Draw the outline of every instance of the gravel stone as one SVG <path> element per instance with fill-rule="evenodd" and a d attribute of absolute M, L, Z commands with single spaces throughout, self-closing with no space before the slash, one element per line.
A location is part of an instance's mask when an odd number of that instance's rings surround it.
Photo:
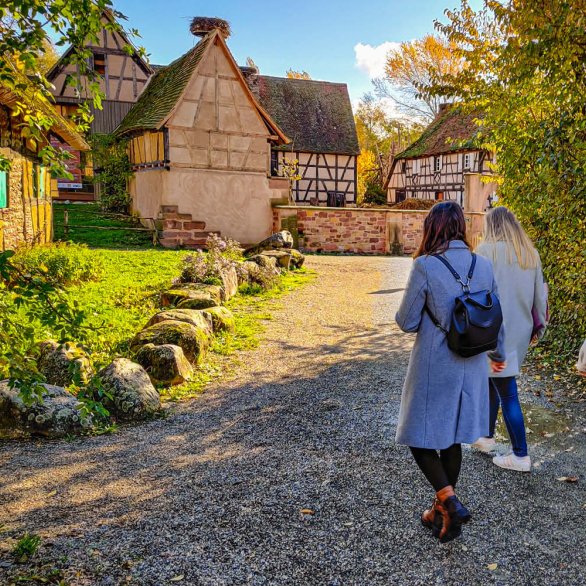
<path fill-rule="evenodd" d="M 67 555 L 64 570 L 70 584 L 99 586 L 125 583 L 158 586 L 182 575 L 181 585 L 489 585 L 542 586 L 583 584 L 586 564 L 586 501 L 584 403 L 577 403 L 561 439 L 529 436 L 531 455 L 540 465 L 529 476 L 497 469 L 486 456 L 466 450 L 458 493 L 474 514 L 460 539 L 441 546 L 419 522 L 419 516 L 434 495 L 405 448 L 394 443 L 400 393 L 414 335 L 400 333 L 392 321 L 411 265 L 409 258 L 308 256 L 306 263 L 319 272 L 316 281 L 290 294 L 268 324 L 263 345 L 243 356 L 236 378 L 214 384 L 196 400 L 176 406 L 167 417 L 134 427 L 122 427 L 118 434 L 47 443 L 0 442 L 0 523 L 5 523 L 3 538 L 17 538 L 27 531 L 38 533 L 53 546 L 40 545 L 39 560 L 57 560 Z M 18 570 L 0 566 L 0 584 Z M 578 483 L 559 482 L 557 477 L 578 475 Z M 535 394 L 526 392 L 523 378 L 520 385 L 524 400 L 531 401 Z"/>

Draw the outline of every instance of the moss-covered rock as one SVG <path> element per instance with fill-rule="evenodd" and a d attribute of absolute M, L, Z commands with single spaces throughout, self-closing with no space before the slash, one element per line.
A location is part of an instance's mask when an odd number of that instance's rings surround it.
<path fill-rule="evenodd" d="M 48 340 L 40 344 L 40 356 L 37 362 L 37 366 L 40 372 L 44 375 L 47 382 L 51 385 L 66 387 L 75 382 L 83 384 L 87 384 L 93 375 L 91 364 L 87 355 L 82 349 L 75 345 L 70 343 L 60 344 L 52 340 Z"/>
<path fill-rule="evenodd" d="M 160 410 L 161 406 L 159 395 L 144 368 L 140 365 L 125 358 L 118 358 L 98 373 L 102 387 L 107 394 L 101 398 L 104 405 L 113 416 L 122 421 L 129 421 L 145 419 L 150 417 Z"/>
<path fill-rule="evenodd" d="M 276 265 L 278 267 L 289 271 L 291 259 L 291 255 L 289 251 L 281 250 L 267 250 L 259 254 L 262 256 L 275 259 Z"/>
<path fill-rule="evenodd" d="M 149 320 L 146 327 L 147 327 L 166 321 L 176 321 L 185 322 L 195 326 L 196 327 L 210 330 L 210 335 L 213 328 L 213 325 L 210 319 L 205 316 L 203 312 L 205 310 L 177 308 L 163 311 L 156 314 Z"/>
<path fill-rule="evenodd" d="M 220 332 L 224 331 L 231 332 L 235 332 L 235 320 L 232 312 L 225 307 L 221 306 L 216 306 L 202 311 L 202 314 L 211 321 L 213 330 L 215 332 Z"/>
<path fill-rule="evenodd" d="M 222 281 L 221 293 L 222 295 L 222 301 L 226 301 L 232 298 L 237 293 L 238 289 L 238 278 L 235 266 L 229 266 L 222 269 L 220 274 Z"/>
<path fill-rule="evenodd" d="M 293 245 L 293 238 L 290 232 L 283 230 L 273 234 L 269 237 L 249 249 L 245 250 L 244 255 L 247 256 L 255 255 L 265 250 L 290 249 Z"/>
<path fill-rule="evenodd" d="M 81 404 L 76 397 L 61 387 L 47 384 L 43 384 L 42 402 L 26 405 L 19 395 L 18 390 L 9 388 L 8 381 L 0 381 L 0 437 L 5 438 L 25 437 L 31 435 L 39 435 L 51 438 L 58 438 L 80 433 L 90 429 L 93 423 L 91 416 L 81 419 L 79 410 Z"/>
<path fill-rule="evenodd" d="M 174 306 L 195 309 L 202 309 L 222 304 L 222 287 L 215 285 L 211 285 L 196 283 L 190 283 L 186 284 L 182 284 L 161 294 L 161 305 L 164 307 Z"/>
<path fill-rule="evenodd" d="M 291 260 L 290 269 L 300 269 L 303 265 L 305 261 L 305 257 L 302 253 L 295 249 L 291 249 L 289 252 L 291 255 Z"/>
<path fill-rule="evenodd" d="M 131 342 L 131 348 L 135 353 L 143 346 L 147 344 L 161 345 L 169 344 L 180 346 L 188 360 L 192 363 L 197 363 L 204 357 L 210 341 L 210 329 L 197 327 L 190 323 L 170 320 L 161 322 L 148 327 L 137 334 Z"/>
<path fill-rule="evenodd" d="M 170 344 L 165 344 L 157 346 L 149 343 L 141 347 L 136 354 L 135 359 L 145 370 L 154 384 L 175 385 L 180 384 L 190 379 L 193 370 L 181 347 Z"/>
<path fill-rule="evenodd" d="M 268 256 L 261 254 L 256 254 L 258 255 L 251 256 L 248 260 L 255 263 L 261 267 L 270 268 L 277 268 L 277 259 L 272 256 Z"/>

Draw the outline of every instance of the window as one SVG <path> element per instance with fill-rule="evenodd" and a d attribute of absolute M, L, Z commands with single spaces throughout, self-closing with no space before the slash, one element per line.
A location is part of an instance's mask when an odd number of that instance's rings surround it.
<path fill-rule="evenodd" d="M 471 167 L 470 162 L 471 164 L 470 157 L 471 159 L 470 153 L 465 153 L 463 156 L 463 169 L 466 170 L 470 170 Z"/>
<path fill-rule="evenodd" d="M 94 53 L 93 58 L 93 71 L 97 74 L 103 76 L 106 74 L 106 55 L 101 53 Z"/>
<path fill-rule="evenodd" d="M 271 166 L 270 170 L 271 176 L 275 177 L 279 175 L 279 169 L 278 152 L 276 151 L 271 150 Z"/>
<path fill-rule="evenodd" d="M 0 210 L 8 207 L 8 171 L 0 171 Z"/>
<path fill-rule="evenodd" d="M 403 174 L 406 173 L 406 162 L 404 159 L 401 163 L 401 171 Z"/>
<path fill-rule="evenodd" d="M 434 172 L 440 172 L 442 168 L 442 160 L 441 156 L 435 156 L 434 159 Z"/>
<path fill-rule="evenodd" d="M 435 200 L 439 201 L 443 201 L 444 199 L 444 193 L 440 191 L 436 191 L 435 194 Z"/>

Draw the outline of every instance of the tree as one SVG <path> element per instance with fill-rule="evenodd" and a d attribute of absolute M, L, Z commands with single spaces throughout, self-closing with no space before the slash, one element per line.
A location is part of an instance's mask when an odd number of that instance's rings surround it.
<path fill-rule="evenodd" d="M 358 165 L 358 193 L 361 197 L 368 193 L 372 194 L 375 200 L 369 203 L 384 203 L 388 174 L 392 165 L 394 155 L 405 148 L 419 136 L 422 130 L 421 125 L 410 121 L 393 118 L 380 100 L 376 99 L 372 94 L 364 94 L 356 109 L 355 118 L 358 139 L 361 150 Z"/>
<path fill-rule="evenodd" d="M 421 92 L 430 85 L 432 80 L 447 74 L 454 74 L 461 70 L 463 63 L 462 59 L 454 53 L 455 43 L 437 35 L 427 35 L 421 39 L 410 42 L 402 42 L 398 49 L 389 53 L 385 67 L 385 78 L 373 81 L 378 96 L 392 99 L 397 105 L 400 112 L 410 117 L 429 122 L 435 117 L 439 110 L 440 104 L 448 100 L 447 96 L 425 94 Z"/>
<path fill-rule="evenodd" d="M 91 50 L 85 46 L 86 41 L 98 43 L 98 36 L 104 27 L 113 31 L 123 31 L 117 19 L 126 18 L 120 13 L 113 10 L 111 0 L 5 0 L 0 6 L 0 58 L 0 79 L 2 84 L 10 88 L 22 86 L 24 73 L 35 72 L 31 79 L 33 100 L 24 100 L 15 105 L 14 111 L 24 122 L 23 132 L 26 137 L 44 146 L 39 153 L 44 163 L 58 173 L 63 173 L 63 160 L 66 156 L 63 152 L 52 147 L 48 140 L 48 132 L 51 126 L 51 120 L 48 114 L 32 108 L 31 101 L 51 99 L 50 84 L 46 78 L 47 66 L 46 50 L 52 45 L 51 37 L 55 38 L 57 47 L 71 46 L 72 50 L 68 58 L 69 62 L 76 65 L 80 75 L 79 79 L 70 78 L 69 82 L 81 92 L 82 88 L 81 76 L 88 79 L 87 90 L 95 108 L 100 108 L 102 96 L 97 77 L 89 65 Z M 88 104 L 82 104 L 78 118 L 80 131 L 88 130 L 91 119 Z M 104 25 L 102 21 L 104 11 L 110 11 L 115 17 Z M 9 162 L 0 154 L 0 166 L 4 169 L 9 169 Z M 136 49 L 128 45 L 125 49 L 130 55 Z M 129 34 L 138 35 L 137 31 L 133 30 Z M 144 54 L 144 50 L 140 48 L 139 53 Z"/>
<path fill-rule="evenodd" d="M 556 357 L 568 357 L 576 353 L 586 334 L 586 272 L 583 267 L 586 248 L 586 112 L 584 108 L 586 48 L 586 2 L 562 0 L 487 0 L 483 9 L 475 11 L 463 0 L 460 10 L 446 11 L 448 23 L 436 23 L 437 28 L 456 46 L 455 52 L 464 62 L 464 68 L 449 74 L 436 76 L 429 91 L 430 96 L 449 95 L 459 98 L 467 109 L 483 112 L 479 145 L 496 153 L 495 171 L 500 182 L 499 201 L 512 209 L 535 242 L 542 259 L 545 276 L 550 286 L 551 326 L 546 345 Z"/>
<path fill-rule="evenodd" d="M 296 79 L 304 79 L 308 80 L 312 79 L 310 75 L 304 70 L 302 71 L 298 71 L 291 68 L 286 71 L 286 74 L 287 78 Z"/>
<path fill-rule="evenodd" d="M 53 42 L 49 39 L 44 39 L 42 43 L 42 48 L 39 53 L 37 61 L 38 71 L 44 75 L 55 65 L 59 59 L 59 55 Z M 27 72 L 30 73 L 37 73 L 35 72 Z"/>

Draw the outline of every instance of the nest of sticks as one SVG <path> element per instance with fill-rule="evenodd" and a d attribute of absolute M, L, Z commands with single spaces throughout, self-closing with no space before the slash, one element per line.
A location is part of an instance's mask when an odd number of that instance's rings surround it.
<path fill-rule="evenodd" d="M 228 21 L 219 18 L 205 17 L 194 17 L 191 22 L 190 27 L 190 31 L 194 36 L 202 37 L 214 30 L 219 29 L 225 39 L 229 37 L 231 33 L 230 25 Z"/>

